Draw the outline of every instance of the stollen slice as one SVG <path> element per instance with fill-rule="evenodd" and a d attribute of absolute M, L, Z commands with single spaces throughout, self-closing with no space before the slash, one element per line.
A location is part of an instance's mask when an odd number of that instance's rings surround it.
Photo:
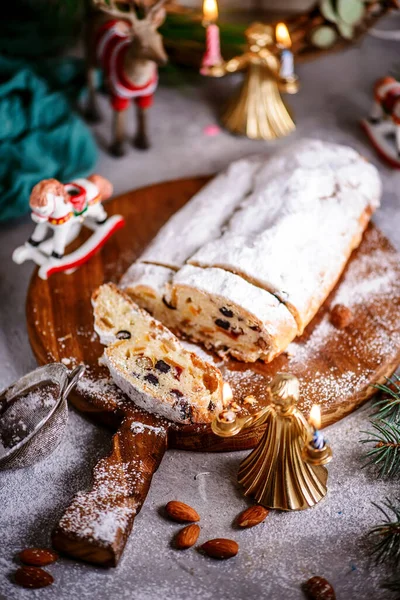
<path fill-rule="evenodd" d="M 92 298 L 95 321 L 95 329 L 103 343 L 107 345 L 101 361 L 107 366 L 115 383 L 135 404 L 148 411 L 178 423 L 209 423 L 223 407 L 222 398 L 223 379 L 219 370 L 193 353 L 186 350 L 177 338 L 165 327 L 137 305 L 123 292 L 113 284 L 104 284 L 95 291 Z"/>

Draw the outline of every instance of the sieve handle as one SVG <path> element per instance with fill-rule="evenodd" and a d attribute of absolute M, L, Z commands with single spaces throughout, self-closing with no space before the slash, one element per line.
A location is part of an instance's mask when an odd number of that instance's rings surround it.
<path fill-rule="evenodd" d="M 79 380 L 82 376 L 85 370 L 85 369 L 84 365 L 78 365 L 77 367 L 70 372 L 67 376 L 67 384 L 63 393 L 63 398 L 67 398 L 69 394 L 78 382 Z"/>

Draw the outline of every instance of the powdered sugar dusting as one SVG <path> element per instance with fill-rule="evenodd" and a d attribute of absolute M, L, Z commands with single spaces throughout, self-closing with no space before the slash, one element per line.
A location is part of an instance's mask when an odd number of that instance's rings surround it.
<path fill-rule="evenodd" d="M 328 315 L 326 316 L 320 324 L 315 328 L 310 336 L 305 343 L 292 342 L 287 348 L 286 353 L 292 363 L 301 363 L 305 365 L 309 362 L 312 357 L 318 354 L 323 346 L 327 343 L 328 339 L 332 339 L 332 336 L 337 335 L 337 331 L 333 325 L 329 321 Z"/>
<path fill-rule="evenodd" d="M 0 455 L 6 454 L 13 448 L 21 442 L 36 429 L 39 425 L 49 414 L 57 402 L 59 390 L 59 385 L 49 383 L 44 385 L 40 384 L 35 387 L 24 394 L 15 396 L 15 392 L 12 387 L 5 396 L 5 400 L 10 402 L 7 409 L 2 411 L 0 431 Z"/>
<path fill-rule="evenodd" d="M 111 543 L 115 542 L 118 531 L 124 531 L 128 526 L 130 518 L 135 514 L 136 510 L 132 503 L 126 498 L 128 489 L 128 465 L 121 463 L 105 466 L 105 462 L 100 464 L 96 469 L 95 477 L 96 481 L 96 488 L 89 492 L 81 492 L 76 495 L 72 504 L 62 518 L 59 525 L 66 531 L 84 539 L 91 538 L 101 545 L 106 546 Z"/>
<path fill-rule="evenodd" d="M 153 433 L 157 435 L 165 435 L 165 428 L 160 426 L 159 427 L 153 426 L 139 422 L 133 422 L 131 426 L 131 430 L 134 434 L 147 432 L 148 433 Z"/>
<path fill-rule="evenodd" d="M 96 378 L 93 376 L 85 373 L 85 375 L 81 378 L 76 387 L 77 391 L 85 397 L 90 398 L 88 399 L 94 398 L 106 405 L 112 403 L 119 405 L 124 402 L 126 398 L 121 390 L 116 386 L 111 377 L 100 377 Z"/>

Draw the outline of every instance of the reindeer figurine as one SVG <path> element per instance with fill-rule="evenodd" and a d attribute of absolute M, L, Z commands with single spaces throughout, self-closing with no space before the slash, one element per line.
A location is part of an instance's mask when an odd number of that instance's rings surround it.
<path fill-rule="evenodd" d="M 136 148 L 144 150 L 149 148 L 149 143 L 146 124 L 146 111 L 152 104 L 158 81 L 157 67 L 166 64 L 167 57 L 161 36 L 157 30 L 165 18 L 164 0 L 159 0 L 152 6 L 146 9 L 144 18 L 138 19 L 133 0 L 125 0 L 128 11 L 119 10 L 114 0 L 93 0 L 93 4 L 97 11 L 89 21 L 87 36 L 88 85 L 89 96 L 86 114 L 89 121 L 98 121 L 100 117 L 95 92 L 95 70 L 98 65 L 103 69 L 106 77 L 114 113 L 113 136 L 110 152 L 115 156 L 122 156 L 125 152 L 124 144 L 125 134 L 125 113 L 132 99 L 135 103 L 137 114 L 137 132 L 133 142 Z"/>
<path fill-rule="evenodd" d="M 374 99 L 369 117 L 361 121 L 362 126 L 367 134 L 372 144 L 379 154 L 394 168 L 400 168 L 400 83 L 394 78 L 389 75 L 380 79 L 375 83 L 374 90 Z"/>

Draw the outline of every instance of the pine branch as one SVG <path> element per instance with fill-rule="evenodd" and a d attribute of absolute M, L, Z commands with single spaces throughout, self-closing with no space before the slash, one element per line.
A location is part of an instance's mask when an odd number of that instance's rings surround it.
<path fill-rule="evenodd" d="M 380 419 L 384 419 L 391 422 L 400 423 L 400 378 L 395 374 L 390 378 L 386 378 L 386 384 L 378 384 L 374 386 L 384 394 L 374 405 L 375 411 L 374 416 Z"/>
<path fill-rule="evenodd" d="M 391 580 L 382 585 L 383 588 L 388 590 L 397 594 L 396 597 L 400 599 L 400 578 L 396 578 L 396 579 Z"/>
<path fill-rule="evenodd" d="M 366 462 L 364 466 L 375 465 L 378 469 L 378 475 L 381 477 L 394 477 L 400 473 L 400 423 L 396 424 L 385 420 L 379 421 L 371 421 L 372 431 L 361 431 L 369 437 L 360 440 L 361 443 L 370 444 L 374 445 L 365 455 Z"/>
<path fill-rule="evenodd" d="M 400 498 L 393 502 L 386 498 L 386 502 L 381 505 L 373 503 L 383 515 L 386 518 L 384 522 L 374 527 L 369 533 L 375 540 L 374 547 L 371 553 L 377 564 L 381 564 L 390 561 L 397 567 L 400 563 Z"/>

